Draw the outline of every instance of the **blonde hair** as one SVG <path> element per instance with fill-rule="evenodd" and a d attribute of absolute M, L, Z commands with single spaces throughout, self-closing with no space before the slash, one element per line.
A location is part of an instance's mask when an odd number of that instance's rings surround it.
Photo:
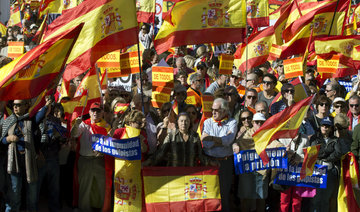
<path fill-rule="evenodd" d="M 131 122 L 135 122 L 136 120 L 140 118 L 141 119 L 145 118 L 145 116 L 141 111 L 135 110 L 133 110 L 125 116 L 125 122 L 126 124 L 130 124 Z"/>

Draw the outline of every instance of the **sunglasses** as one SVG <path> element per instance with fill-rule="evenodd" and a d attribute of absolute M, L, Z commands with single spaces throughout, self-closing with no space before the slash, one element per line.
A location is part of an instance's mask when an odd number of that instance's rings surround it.
<path fill-rule="evenodd" d="M 342 105 L 334 105 L 334 108 L 344 108 L 346 106 Z"/>
<path fill-rule="evenodd" d="M 257 97 L 255 96 L 247 96 L 248 99 L 257 99 Z"/>
<path fill-rule="evenodd" d="M 254 121 L 255 123 L 259 125 L 264 123 L 264 121 Z"/>
<path fill-rule="evenodd" d="M 231 74 L 231 78 L 239 79 L 239 77 L 232 75 Z"/>
<path fill-rule="evenodd" d="M 350 104 L 350 107 L 359 107 L 359 104 Z"/>
<path fill-rule="evenodd" d="M 25 103 L 15 103 L 14 102 L 13 107 L 19 107 L 25 105 Z"/>
<path fill-rule="evenodd" d="M 212 107 L 212 112 L 220 112 L 222 110 L 220 109 L 213 109 Z"/>
<path fill-rule="evenodd" d="M 325 106 L 329 107 L 330 105 L 326 103 L 320 103 L 319 106 Z"/>
<path fill-rule="evenodd" d="M 273 84 L 273 81 L 263 81 L 263 84 L 267 84 L 268 85 Z"/>
<path fill-rule="evenodd" d="M 285 90 L 284 93 L 289 93 L 294 94 L 295 92 L 295 90 L 291 89 L 287 89 L 289 90 Z"/>
<path fill-rule="evenodd" d="M 99 109 L 89 109 L 93 112 L 95 112 L 99 113 L 103 110 Z"/>
<path fill-rule="evenodd" d="M 331 90 L 325 90 L 325 93 L 333 91 Z"/>
<path fill-rule="evenodd" d="M 246 117 L 241 117 L 240 119 L 242 120 L 240 121 L 251 120 L 250 116 Z"/>
<path fill-rule="evenodd" d="M 253 81 L 255 80 L 252 79 L 246 79 L 246 82 Z"/>

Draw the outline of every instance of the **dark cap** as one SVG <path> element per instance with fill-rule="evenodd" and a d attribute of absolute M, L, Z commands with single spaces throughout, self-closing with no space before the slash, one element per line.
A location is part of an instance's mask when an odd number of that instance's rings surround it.
<path fill-rule="evenodd" d="M 91 104 L 90 109 L 90 110 L 93 109 L 98 109 L 102 110 L 102 108 L 100 102 L 95 102 Z"/>
<path fill-rule="evenodd" d="M 207 68 L 207 66 L 205 62 L 201 61 L 197 63 L 196 68 L 199 69 L 203 67 Z"/>

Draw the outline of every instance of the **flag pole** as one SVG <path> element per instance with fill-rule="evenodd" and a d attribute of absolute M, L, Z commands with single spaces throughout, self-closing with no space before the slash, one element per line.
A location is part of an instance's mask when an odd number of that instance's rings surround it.
<path fill-rule="evenodd" d="M 142 72 L 141 63 L 140 54 L 139 33 L 139 26 L 138 26 L 136 31 L 137 35 L 137 43 L 138 59 L 139 66 L 140 80 L 140 86 L 141 84 L 140 89 L 141 95 L 142 109 L 143 114 L 144 112 L 144 106 L 143 91 L 143 87 Z"/>
<path fill-rule="evenodd" d="M 335 17 L 339 2 L 339 0 L 337 0 L 337 2 L 334 12 L 330 27 L 329 31 L 328 36 L 330 36 L 333 24 Z"/>

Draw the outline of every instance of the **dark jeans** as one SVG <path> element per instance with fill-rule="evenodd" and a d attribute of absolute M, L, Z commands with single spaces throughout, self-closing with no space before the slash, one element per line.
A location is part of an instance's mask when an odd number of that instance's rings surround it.
<path fill-rule="evenodd" d="M 8 192 L 7 194 L 8 200 L 6 203 L 6 212 L 18 211 L 20 210 L 21 202 L 21 193 L 23 182 L 27 182 L 26 180 L 25 157 L 25 155 L 22 155 L 18 154 L 20 172 L 18 173 L 10 174 L 9 177 L 8 187 Z M 33 182 L 35 183 L 26 183 L 26 199 L 27 211 L 36 211 L 37 191 L 37 182 Z"/>
<path fill-rule="evenodd" d="M 38 182 L 37 197 L 39 198 L 41 186 L 45 184 L 48 190 L 47 196 L 48 198 L 48 207 L 50 212 L 56 212 L 61 210 L 60 205 L 60 199 L 59 195 L 60 191 L 60 168 L 58 158 L 55 158 L 51 159 L 46 159 L 45 163 L 39 170 Z"/>

